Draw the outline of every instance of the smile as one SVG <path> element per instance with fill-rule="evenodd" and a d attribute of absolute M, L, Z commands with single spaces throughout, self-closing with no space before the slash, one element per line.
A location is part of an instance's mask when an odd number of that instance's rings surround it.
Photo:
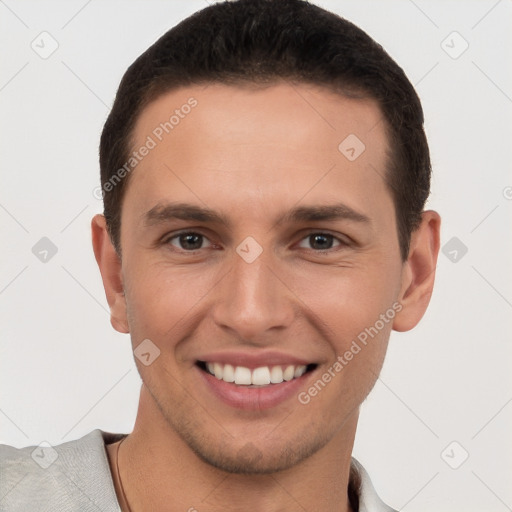
<path fill-rule="evenodd" d="M 279 384 L 299 378 L 307 372 L 315 368 L 316 364 L 304 365 L 284 365 L 262 366 L 252 369 L 242 366 L 237 366 L 215 362 L 207 362 L 199 361 L 198 366 L 205 371 L 219 380 L 239 386 L 254 387 L 266 386 L 274 384 Z"/>

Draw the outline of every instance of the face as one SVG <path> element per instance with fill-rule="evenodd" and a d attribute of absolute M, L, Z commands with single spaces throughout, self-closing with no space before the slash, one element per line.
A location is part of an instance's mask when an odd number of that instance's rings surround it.
<path fill-rule="evenodd" d="M 168 93 L 147 106 L 136 125 L 133 149 L 152 146 L 133 171 L 123 200 L 121 225 L 122 273 L 127 323 L 134 349 L 144 340 L 151 339 L 149 361 L 159 349 L 160 355 L 148 366 L 135 359 L 149 398 L 165 422 L 202 459 L 223 470 L 262 473 L 288 468 L 337 442 L 357 414 L 358 407 L 370 391 L 381 367 L 402 287 L 403 276 L 393 200 L 384 181 L 387 141 L 378 106 L 373 101 L 347 99 L 318 87 L 282 84 L 265 88 L 218 85 L 185 88 Z"/>

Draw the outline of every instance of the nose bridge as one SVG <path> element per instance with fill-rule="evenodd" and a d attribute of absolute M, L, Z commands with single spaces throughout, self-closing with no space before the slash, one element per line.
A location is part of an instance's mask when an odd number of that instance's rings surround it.
<path fill-rule="evenodd" d="M 255 244 L 254 239 L 242 242 L 233 253 L 231 270 L 221 282 L 214 307 L 214 317 L 217 325 L 233 330 L 237 336 L 249 341 L 257 339 L 271 328 L 284 328 L 291 323 L 293 316 L 293 308 L 289 292 L 286 287 L 276 276 L 274 257 L 272 251 Z"/>

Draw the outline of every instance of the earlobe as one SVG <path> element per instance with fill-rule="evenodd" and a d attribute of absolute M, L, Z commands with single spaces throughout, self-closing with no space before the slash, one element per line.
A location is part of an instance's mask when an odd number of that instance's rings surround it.
<path fill-rule="evenodd" d="M 110 239 L 106 225 L 106 221 L 103 215 L 99 214 L 94 216 L 91 223 L 93 248 L 96 260 L 100 270 L 107 300 L 110 308 L 111 316 L 111 324 L 118 332 L 125 333 L 129 333 L 129 329 L 126 311 L 126 303 L 122 275 L 122 267 L 120 258 L 115 249 Z"/>
<path fill-rule="evenodd" d="M 397 331 L 407 331 L 416 326 L 423 316 L 429 304 L 433 289 L 440 243 L 440 226 L 441 220 L 439 214 L 434 211 L 425 211 L 422 215 L 422 221 L 417 230 L 412 233 L 409 255 L 403 266 L 402 277 L 402 285 L 398 299 L 402 307 L 401 311 L 396 315 L 393 324 L 393 329 Z"/>

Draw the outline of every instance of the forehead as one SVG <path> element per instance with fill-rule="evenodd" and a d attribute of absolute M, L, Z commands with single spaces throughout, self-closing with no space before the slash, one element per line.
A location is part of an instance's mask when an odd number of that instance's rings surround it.
<path fill-rule="evenodd" d="M 144 137 L 151 134 L 161 143 L 163 137 L 170 143 L 182 136 L 188 136 L 198 128 L 208 132 L 208 142 L 216 143 L 228 137 L 239 142 L 284 143 L 303 137 L 312 141 L 305 149 L 312 150 L 323 139 L 328 150 L 337 156 L 338 145 L 332 146 L 332 138 L 341 140 L 349 134 L 358 135 L 362 142 L 370 144 L 376 149 L 380 149 L 385 140 L 383 119 L 377 102 L 371 98 L 359 99 L 349 98 L 321 86 L 283 82 L 265 86 L 250 83 L 231 86 L 215 83 L 204 86 L 185 87 L 165 93 L 150 103 L 142 112 L 135 126 L 134 137 L 136 143 L 141 143 Z"/>
<path fill-rule="evenodd" d="M 255 213 L 263 215 L 267 207 L 296 203 L 304 198 L 317 201 L 342 198 L 357 210 L 356 203 L 388 193 L 384 180 L 387 149 L 385 127 L 378 104 L 372 100 L 350 99 L 321 87 L 283 82 L 269 86 L 231 86 L 216 84 L 181 88 L 164 94 L 147 106 L 141 114 L 135 127 L 133 141 L 134 152 L 145 146 L 151 147 L 139 161 L 132 174 L 128 191 L 142 208 L 149 208 L 173 195 L 183 200 L 228 202 L 232 206 L 257 205 L 262 209 Z"/>

